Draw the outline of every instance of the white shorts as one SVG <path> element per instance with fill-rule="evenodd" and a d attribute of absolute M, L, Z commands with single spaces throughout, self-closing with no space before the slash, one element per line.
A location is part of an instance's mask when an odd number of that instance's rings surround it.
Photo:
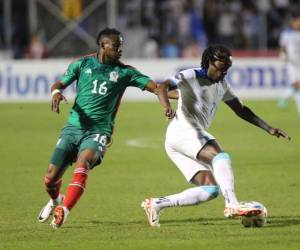
<path fill-rule="evenodd" d="M 207 170 L 211 170 L 211 166 L 201 161 L 197 160 L 197 154 L 206 143 L 211 140 L 214 140 L 215 138 L 207 132 L 203 130 L 193 128 L 189 128 L 181 129 L 174 126 L 170 124 L 167 130 L 165 145 L 166 151 L 169 157 L 175 164 L 184 176 L 189 183 L 195 175 L 200 171 Z"/>
<path fill-rule="evenodd" d="M 300 81 L 300 67 L 290 63 L 288 63 L 287 66 L 287 70 L 288 74 L 289 82 L 290 85 L 298 81 Z"/>

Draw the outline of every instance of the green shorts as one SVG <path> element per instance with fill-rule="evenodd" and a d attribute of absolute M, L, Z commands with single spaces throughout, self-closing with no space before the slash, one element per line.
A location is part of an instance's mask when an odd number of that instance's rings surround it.
<path fill-rule="evenodd" d="M 58 167 L 66 167 L 70 165 L 77 160 L 78 153 L 86 149 L 91 149 L 95 151 L 99 155 L 99 159 L 91 168 L 101 163 L 102 159 L 103 159 L 106 146 L 109 136 L 104 134 L 100 134 L 94 131 L 80 128 L 76 127 L 72 125 L 66 125 L 62 130 L 51 159 L 51 164 L 52 164 Z"/>

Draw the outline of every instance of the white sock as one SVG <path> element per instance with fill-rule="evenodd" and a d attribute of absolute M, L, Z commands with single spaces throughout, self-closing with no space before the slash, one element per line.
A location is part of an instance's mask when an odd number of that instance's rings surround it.
<path fill-rule="evenodd" d="M 220 153 L 214 157 L 212 163 L 213 168 L 214 176 L 220 188 L 225 200 L 225 206 L 235 207 L 238 206 L 238 201 L 234 191 L 234 178 L 232 169 L 231 165 L 231 161 L 229 155 L 226 153 Z"/>
<path fill-rule="evenodd" d="M 199 186 L 197 187 L 191 188 L 184 191 L 180 193 L 171 195 L 164 197 L 159 198 L 155 198 L 154 201 L 157 207 L 161 209 L 168 207 L 181 206 L 197 205 L 197 204 L 216 198 L 219 192 L 219 188 L 216 186 Z"/>
<path fill-rule="evenodd" d="M 59 195 L 56 199 L 52 200 L 52 204 L 56 205 L 61 204 L 62 200 L 62 196 L 60 193 Z"/>

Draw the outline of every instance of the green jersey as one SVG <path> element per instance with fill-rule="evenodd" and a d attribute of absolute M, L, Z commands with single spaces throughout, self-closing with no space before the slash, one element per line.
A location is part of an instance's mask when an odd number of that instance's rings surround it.
<path fill-rule="evenodd" d="M 73 81 L 77 80 L 77 93 L 74 104 L 70 112 L 68 123 L 80 128 L 93 130 L 98 133 L 111 135 L 113 130 L 115 117 L 123 94 L 125 90 L 128 86 L 133 86 L 144 90 L 150 79 L 149 77 L 142 74 L 133 67 L 120 63 L 116 65 L 112 66 L 100 63 L 96 54 L 95 54 L 78 59 L 70 64 L 66 72 L 60 79 L 64 85 L 70 85 Z"/>

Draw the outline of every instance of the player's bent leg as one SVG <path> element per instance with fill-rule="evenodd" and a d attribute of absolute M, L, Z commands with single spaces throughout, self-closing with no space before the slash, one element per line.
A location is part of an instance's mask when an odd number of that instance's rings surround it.
<path fill-rule="evenodd" d="M 61 227 L 66 220 L 66 218 L 70 211 L 77 203 L 81 197 L 85 190 L 89 171 L 98 160 L 98 154 L 94 150 L 90 149 L 86 149 L 79 153 L 78 159 L 76 163 L 74 172 L 73 177 L 67 189 L 66 196 L 63 202 L 63 206 L 57 206 L 54 211 L 53 219 L 51 225 L 55 228 Z"/>
<path fill-rule="evenodd" d="M 223 152 L 221 148 L 215 140 L 213 141 L 209 141 L 202 149 L 198 154 L 199 159 L 206 161 L 211 163 L 213 170 L 214 176 L 220 188 L 225 200 L 225 206 L 224 213 L 225 217 L 233 217 L 237 215 L 242 215 L 239 211 L 239 203 L 236 196 L 234 189 L 234 178 L 229 154 Z"/>
<path fill-rule="evenodd" d="M 201 186 L 188 189 L 180 193 L 158 198 L 147 198 L 142 202 L 141 206 L 145 212 L 150 226 L 156 227 L 160 226 L 159 222 L 159 218 L 160 214 L 165 208 L 179 206 L 188 206 L 197 205 L 204 202 L 209 201 L 217 197 L 219 193 L 219 187 L 215 185 L 208 185 L 206 186 Z"/>
<path fill-rule="evenodd" d="M 193 183 L 200 186 L 192 188 L 187 189 L 180 193 L 158 198 L 148 198 L 143 201 L 141 205 L 144 209 L 150 226 L 156 227 L 160 226 L 159 221 L 159 217 L 162 210 L 169 207 L 182 206 L 188 206 L 197 205 L 201 203 L 209 201 L 217 197 L 219 193 L 219 188 L 216 184 L 213 177 L 209 171 L 199 171 L 193 178 Z M 211 182 L 208 181 L 211 180 Z"/>
<path fill-rule="evenodd" d="M 164 209 L 169 207 L 180 206 L 187 206 L 196 205 L 213 199 L 217 197 L 219 193 L 219 189 L 213 176 L 208 166 L 201 162 L 200 162 L 193 158 L 187 156 L 176 150 L 170 145 L 166 142 L 166 149 L 167 153 L 170 158 L 176 165 L 181 172 L 185 177 L 188 182 L 191 182 L 197 186 L 197 187 L 187 189 L 180 193 L 158 198 L 148 198 L 143 201 L 141 205 L 144 209 L 148 219 L 150 226 L 159 226 L 159 218 L 160 212 Z"/>
<path fill-rule="evenodd" d="M 79 153 L 78 159 L 75 165 L 75 169 L 74 171 L 73 178 L 71 181 L 67 190 L 66 197 L 64 201 L 64 206 L 65 206 L 70 210 L 74 207 L 80 198 L 84 191 L 86 187 L 86 184 L 88 177 L 89 170 L 91 169 L 98 158 L 97 154 L 94 150 L 90 149 L 86 149 Z"/>
<path fill-rule="evenodd" d="M 216 141 L 209 141 L 205 147 L 200 151 L 198 155 L 200 159 L 208 161 L 211 159 L 211 164 L 213 168 L 214 176 L 220 188 L 225 200 L 224 216 L 228 218 L 233 218 L 237 216 L 247 216 L 254 215 L 260 213 L 259 209 L 252 208 L 243 206 L 238 202 L 234 189 L 234 178 L 229 154 L 222 152 Z"/>
<path fill-rule="evenodd" d="M 58 205 L 62 203 L 64 199 L 64 195 L 60 194 L 60 189 L 62 181 L 61 177 L 66 169 L 56 167 L 52 164 L 50 164 L 48 168 L 47 172 L 44 178 L 44 181 L 46 190 L 50 197 L 50 199 L 47 204 L 43 207 L 39 214 L 38 218 L 39 222 L 43 223 L 46 222 L 53 213 L 54 208 Z"/>

